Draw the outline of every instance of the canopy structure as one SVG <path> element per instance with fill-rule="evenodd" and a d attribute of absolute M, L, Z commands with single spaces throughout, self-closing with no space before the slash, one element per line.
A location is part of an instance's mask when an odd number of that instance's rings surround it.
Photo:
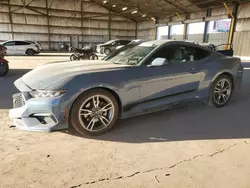
<path fill-rule="evenodd" d="M 224 0 L 226 1 L 218 0 L 86 0 L 91 1 L 95 3 L 100 4 L 113 12 L 117 13 L 117 14 L 138 22 L 138 21 L 142 21 L 150 19 L 156 19 L 165 17 L 177 14 L 185 14 L 202 10 L 216 7 L 223 6 L 223 3 L 227 3 L 229 5 L 235 3 L 245 2 L 248 0 Z"/>

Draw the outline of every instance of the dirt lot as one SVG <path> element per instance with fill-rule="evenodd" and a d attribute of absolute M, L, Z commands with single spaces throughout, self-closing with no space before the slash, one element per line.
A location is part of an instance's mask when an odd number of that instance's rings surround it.
<path fill-rule="evenodd" d="M 201 104 L 192 105 L 172 110 L 152 114 L 121 121 L 112 132 L 98 138 L 83 138 L 65 131 L 49 133 L 37 133 L 20 131 L 10 127 L 12 122 L 8 119 L 8 110 L 12 104 L 11 95 L 16 92 L 12 82 L 29 70 L 36 67 L 40 64 L 53 61 L 67 60 L 69 56 L 44 54 L 33 57 L 8 57 L 11 67 L 10 74 L 4 78 L 0 78 L 1 87 L 0 92 L 0 187 L 6 188 L 11 187 L 15 188 L 32 187 L 36 188 L 45 187 L 71 188 L 76 187 L 120 188 L 125 187 L 133 188 L 142 187 L 154 187 L 182 188 L 186 187 L 213 188 L 244 188 L 250 187 L 250 157 L 250 126 L 249 122 L 250 102 L 250 75 L 249 64 L 245 63 L 246 68 L 242 87 L 239 96 L 235 97 L 231 104 L 222 109 L 213 109 Z"/>

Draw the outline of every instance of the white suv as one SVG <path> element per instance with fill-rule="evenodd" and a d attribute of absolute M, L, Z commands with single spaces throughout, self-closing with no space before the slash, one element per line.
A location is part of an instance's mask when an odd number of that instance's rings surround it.
<path fill-rule="evenodd" d="M 29 41 L 7 41 L 1 44 L 7 48 L 7 55 L 28 55 L 30 56 L 41 53 L 40 52 L 40 48 L 39 45 L 35 42 Z"/>

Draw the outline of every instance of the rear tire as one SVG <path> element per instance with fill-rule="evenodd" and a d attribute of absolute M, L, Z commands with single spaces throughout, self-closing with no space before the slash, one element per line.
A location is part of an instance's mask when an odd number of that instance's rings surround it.
<path fill-rule="evenodd" d="M 74 54 L 73 53 L 70 57 L 70 60 L 73 61 L 79 60 L 81 59 Z"/>
<path fill-rule="evenodd" d="M 208 106 L 217 108 L 221 108 L 225 106 L 230 100 L 232 96 L 233 90 L 233 83 L 231 79 L 227 76 L 225 75 L 221 75 L 214 81 L 210 89 L 210 92 L 208 102 L 207 101 Z"/>
<path fill-rule="evenodd" d="M 32 49 L 28 49 L 26 52 L 26 53 L 28 56 L 32 56 L 35 55 L 35 51 Z"/>
<path fill-rule="evenodd" d="M 8 63 L 6 63 L 0 62 L 0 76 L 6 76 L 7 75 L 9 71 L 9 67 Z"/>
<path fill-rule="evenodd" d="M 84 93 L 77 98 L 74 103 L 71 110 L 69 119 L 70 123 L 79 133 L 83 135 L 94 136 L 98 136 L 103 134 L 107 132 L 114 126 L 118 119 L 119 115 L 119 108 L 118 103 L 116 99 L 112 94 L 105 90 L 101 89 L 94 89 Z"/>

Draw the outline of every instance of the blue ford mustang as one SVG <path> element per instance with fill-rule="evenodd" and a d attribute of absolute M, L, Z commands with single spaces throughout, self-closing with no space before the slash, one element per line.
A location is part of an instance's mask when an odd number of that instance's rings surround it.
<path fill-rule="evenodd" d="M 87 135 L 100 135 L 110 130 L 116 123 L 119 118 L 126 118 L 155 111 L 167 109 L 186 102 L 197 101 L 203 101 L 211 106 L 219 108 L 224 106 L 229 102 L 233 92 L 237 90 L 241 83 L 243 74 L 243 70 L 240 58 L 227 57 L 217 52 L 189 42 L 157 40 L 145 42 L 131 48 L 127 48 L 113 56 L 101 61 L 87 61 L 65 62 L 54 63 L 41 66 L 29 72 L 19 79 L 13 84 L 21 91 L 13 96 L 13 100 L 14 108 L 10 110 L 9 115 L 13 120 L 14 124 L 20 129 L 32 131 L 49 131 L 68 128 L 71 124 L 79 133 Z"/>

